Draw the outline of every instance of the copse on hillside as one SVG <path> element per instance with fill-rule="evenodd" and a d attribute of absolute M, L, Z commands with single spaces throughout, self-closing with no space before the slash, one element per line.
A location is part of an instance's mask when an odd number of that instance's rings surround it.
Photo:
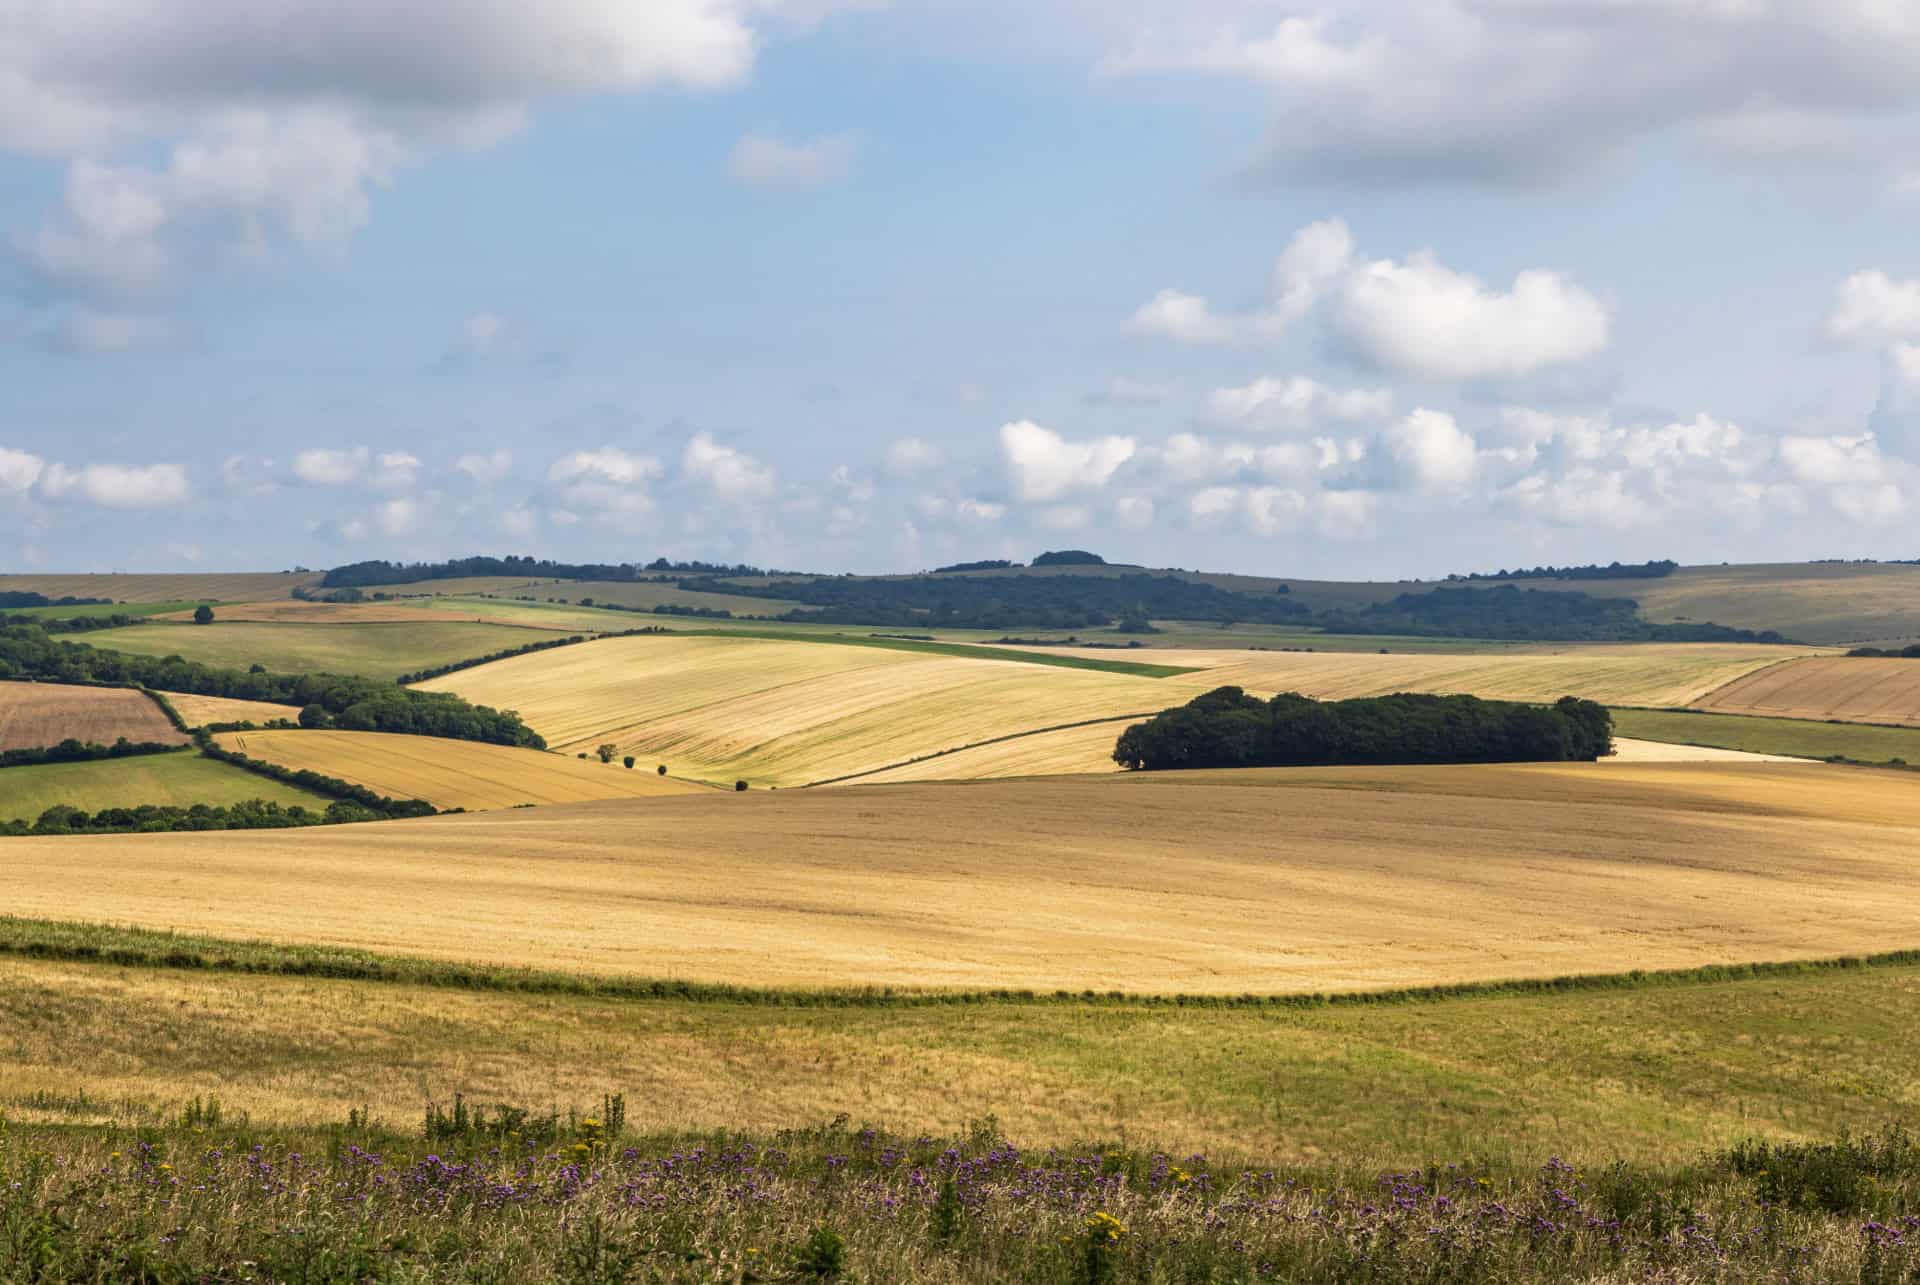
<path fill-rule="evenodd" d="M 1612 753 L 1611 716 L 1601 704 L 1566 696 L 1551 708 L 1458 695 L 1402 694 L 1321 703 L 1293 692 L 1263 700 L 1227 685 L 1125 730 L 1115 747 L 1114 760 L 1130 770 L 1272 766 L 1369 765 L 1593 760 Z"/>

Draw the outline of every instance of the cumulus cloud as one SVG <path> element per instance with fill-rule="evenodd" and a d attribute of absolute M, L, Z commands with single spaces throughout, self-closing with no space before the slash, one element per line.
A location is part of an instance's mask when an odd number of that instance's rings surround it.
<path fill-rule="evenodd" d="M 422 462 L 418 458 L 405 451 L 383 453 L 379 456 L 371 478 L 373 485 L 382 489 L 401 489 L 411 486 L 416 480 Z"/>
<path fill-rule="evenodd" d="M 1134 333 L 1167 338 L 1190 345 L 1253 342 L 1275 338 L 1308 313 L 1348 268 L 1354 253 L 1352 234 L 1343 220 L 1331 219 L 1311 224 L 1299 231 L 1277 259 L 1272 272 L 1272 305 L 1248 314 L 1223 315 L 1215 312 L 1205 298 L 1172 288 L 1163 289 L 1134 312 L 1128 326 Z"/>
<path fill-rule="evenodd" d="M 1828 337 L 1838 342 L 1884 343 L 1892 340 L 1920 338 L 1920 280 L 1895 280 L 1881 270 L 1867 270 L 1850 275 L 1839 286 L 1835 302 L 1825 324 Z"/>
<path fill-rule="evenodd" d="M 1202 529 L 1212 529 L 1236 518 L 1247 531 L 1264 538 L 1274 538 L 1309 531 L 1334 542 L 1366 539 L 1373 534 L 1379 499 L 1373 492 L 1354 490 L 1306 491 L 1292 487 L 1264 486 L 1249 487 L 1215 486 L 1194 493 L 1187 501 L 1188 516 Z"/>
<path fill-rule="evenodd" d="M 185 503 L 191 496 L 186 470 L 178 464 L 164 463 L 141 466 L 94 464 L 75 469 L 56 463 L 46 467 L 40 478 L 40 491 L 51 497 L 77 496 L 104 507 L 126 509 L 170 507 Z"/>
<path fill-rule="evenodd" d="M 1134 531 L 1144 530 L 1152 526 L 1156 512 L 1155 502 L 1147 496 L 1125 496 L 1116 501 L 1114 507 L 1115 519 L 1122 528 Z"/>
<path fill-rule="evenodd" d="M 756 132 L 740 136 L 728 154 L 727 169 L 734 181 L 748 186 L 771 189 L 801 189 L 823 186 L 844 178 L 850 171 L 858 145 L 852 136 L 843 134 L 793 140 Z"/>
<path fill-rule="evenodd" d="M 1232 319 L 1215 315 L 1205 298 L 1169 288 L 1160 291 L 1135 311 L 1129 321 L 1129 328 L 1136 334 L 1162 337 L 1189 344 L 1213 344 L 1231 341 L 1241 332 L 1242 326 Z"/>
<path fill-rule="evenodd" d="M 887 450 L 884 465 L 886 472 L 893 476 L 909 477 L 938 468 L 945 462 L 945 452 L 940 448 L 917 437 L 910 437 L 894 441 Z"/>
<path fill-rule="evenodd" d="M 293 460 L 293 471 L 301 481 L 315 485 L 343 485 L 358 481 L 369 463 L 370 451 L 363 446 L 341 450 L 316 448 L 299 451 Z"/>
<path fill-rule="evenodd" d="M 633 454 L 611 445 L 591 450 L 579 450 L 560 457 L 549 467 L 548 478 L 569 505 L 612 513 L 641 514 L 651 511 L 653 502 L 645 487 L 664 473 L 664 467 L 658 458 Z M 579 519 L 570 508 L 550 511 L 547 518 L 563 526 Z"/>
<path fill-rule="evenodd" d="M 29 491 L 40 478 L 45 468 L 45 461 L 38 455 L 12 448 L 0 447 L 0 488 L 19 494 Z"/>
<path fill-rule="evenodd" d="M 688 442 L 682 455 L 682 471 L 690 478 L 701 481 L 720 499 L 739 501 L 770 496 L 774 489 L 774 472 L 753 456 L 716 442 L 705 432 L 695 434 Z"/>
<path fill-rule="evenodd" d="M 1607 309 L 1590 292 L 1552 272 L 1535 269 L 1519 273 L 1508 291 L 1490 289 L 1474 277 L 1447 269 L 1431 255 L 1422 252 L 1401 263 L 1385 260 L 1363 264 L 1346 279 L 1332 317 L 1336 331 L 1375 366 L 1433 379 L 1465 380 L 1520 376 L 1589 357 L 1608 347 L 1610 322 Z"/>
<path fill-rule="evenodd" d="M 1460 429 L 1451 415 L 1421 407 L 1382 433 L 1382 442 L 1388 455 L 1417 489 L 1428 492 L 1457 491 L 1472 480 L 1476 470 L 1477 450 L 1474 437 Z"/>
<path fill-rule="evenodd" d="M 489 485 L 503 480 L 510 473 L 513 459 L 511 452 L 503 447 L 486 454 L 469 454 L 461 456 L 455 461 L 455 468 L 470 477 L 476 484 Z"/>
<path fill-rule="evenodd" d="M 1136 451 L 1135 439 L 1116 435 L 1074 442 L 1041 425 L 1025 420 L 1002 425 L 999 435 L 1002 458 L 1019 498 L 1029 501 L 1053 501 L 1075 491 L 1103 488 Z"/>
<path fill-rule="evenodd" d="M 417 527 L 420 515 L 419 504 L 411 498 L 398 498 L 381 504 L 375 511 L 376 522 L 383 533 L 390 536 L 398 536 L 410 533 Z"/>
<path fill-rule="evenodd" d="M 1888 463 L 1880 454 L 1873 433 L 1858 436 L 1784 437 L 1778 442 L 1778 452 L 1790 475 L 1798 481 L 1828 485 L 1879 483 L 1887 479 Z"/>
<path fill-rule="evenodd" d="M 1311 14 L 1267 19 L 1256 6 L 1199 6 L 1190 17 L 1161 10 L 1101 64 L 1109 76 L 1196 75 L 1246 80 L 1270 94 L 1275 126 L 1249 168 L 1255 180 L 1279 183 L 1301 178 L 1368 183 L 1466 182 L 1533 186 L 1600 163 L 1628 147 L 1682 130 L 1717 142 L 1720 153 L 1786 149 L 1878 164 L 1862 137 L 1920 104 L 1920 18 L 1910 5 L 1872 0 L 1429 0 L 1414 4 L 1336 0 Z"/>
<path fill-rule="evenodd" d="M 1242 386 L 1213 389 L 1206 401 L 1208 419 L 1226 426 L 1262 431 L 1296 431 L 1313 428 L 1328 420 L 1347 422 L 1381 419 L 1391 415 L 1393 396 L 1390 390 L 1337 390 L 1306 377 L 1277 378 L 1262 377 Z"/>

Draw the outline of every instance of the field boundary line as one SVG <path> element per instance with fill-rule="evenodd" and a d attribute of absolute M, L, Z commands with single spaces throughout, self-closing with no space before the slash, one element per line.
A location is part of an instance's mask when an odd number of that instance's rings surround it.
<path fill-rule="evenodd" d="M 798 788 L 805 789 L 842 783 L 933 760 L 970 750 L 1053 732 L 1105 724 L 1150 719 L 1162 710 L 1149 712 L 1103 717 L 1026 730 L 937 751 L 906 760 L 833 778 L 808 783 Z"/>
<path fill-rule="evenodd" d="M 377 954 L 356 949 L 243 942 L 127 927 L 0 916 L 0 958 L 184 971 L 356 981 L 499 993 L 567 995 L 606 1000 L 703 1002 L 803 1008 L 921 1008 L 991 1004 L 1272 1010 L 1276 1011 L 1629 990 L 1761 980 L 1861 969 L 1920 966 L 1920 947 L 1868 955 L 1704 965 L 1691 968 L 1448 983 L 1367 991 L 1201 994 L 1018 988 L 919 992 L 878 986 L 826 989 L 775 988 L 613 975 L 577 974 Z"/>

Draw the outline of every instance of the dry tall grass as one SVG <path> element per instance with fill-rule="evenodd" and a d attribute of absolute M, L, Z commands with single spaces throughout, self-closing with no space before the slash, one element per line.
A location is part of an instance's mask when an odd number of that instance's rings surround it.
<path fill-rule="evenodd" d="M 442 809 L 485 810 L 531 804 L 568 803 L 617 798 L 653 798 L 709 792 L 705 787 L 657 775 L 653 763 L 638 764 L 633 768 L 538 751 L 441 738 L 370 732 L 302 730 L 227 733 L 215 738 L 224 747 L 295 770 L 308 770 L 354 783 L 395 799 L 423 799 Z"/>
<path fill-rule="evenodd" d="M 1772 717 L 1920 726 L 1920 660 L 1859 657 L 1822 657 L 1773 666 L 1726 685 L 1695 703 L 1697 708 L 1714 712 Z"/>
<path fill-rule="evenodd" d="M 0 874 L 0 904 L 24 916 L 164 925 L 219 935 L 335 943 L 441 957 L 742 983 L 1273 992 L 1374 987 L 1877 951 L 1920 943 L 1920 795 L 1906 774 L 1814 765 L 1607 764 L 1244 771 L 769 792 L 589 804 L 302 831 L 9 840 Z"/>
<path fill-rule="evenodd" d="M 43 683 L 0 682 L 0 750 L 42 748 L 70 738 L 109 746 L 122 737 L 130 741 L 178 745 L 186 744 L 188 738 L 177 730 L 151 698 L 132 690 Z"/>

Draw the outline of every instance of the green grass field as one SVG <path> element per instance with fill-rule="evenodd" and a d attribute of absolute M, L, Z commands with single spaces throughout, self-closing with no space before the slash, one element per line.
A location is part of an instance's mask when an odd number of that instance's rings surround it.
<path fill-rule="evenodd" d="M 0 820 L 34 820 L 49 808 L 63 803 L 86 811 L 144 805 L 224 805 L 257 799 L 324 810 L 331 800 L 200 756 L 196 751 L 185 750 L 175 753 L 75 763 L 0 768 Z"/>
<path fill-rule="evenodd" d="M 86 634 L 83 641 L 89 645 L 150 656 L 174 655 L 213 666 L 244 669 L 256 663 L 278 673 L 329 672 L 387 679 L 422 668 L 492 653 L 553 637 L 552 632 L 473 622 L 259 623 L 217 621 L 211 625 L 149 624 Z"/>
<path fill-rule="evenodd" d="M 1182 1007 L 1115 1002 L 993 1000 L 917 1005 L 650 999 L 483 990 L 449 969 L 438 984 L 23 958 L 36 926 L 5 920 L 0 961 L 0 1080 L 16 1098 L 42 1088 L 169 1107 L 208 1091 L 265 1123 L 328 1124 L 367 1104 L 383 1119 L 415 1118 L 424 1097 L 572 1104 L 626 1092 L 631 1126 L 644 1131 L 774 1128 L 844 1112 L 879 1126 L 958 1129 L 987 1113 L 1031 1145 L 1143 1136 L 1178 1146 L 1310 1158 L 1540 1157 L 1557 1149 L 1674 1163 L 1746 1136 L 1821 1137 L 1912 1119 L 1920 1027 L 1906 1017 L 1920 1001 L 1920 966 L 1898 965 L 1797 970 L 1734 980 L 1670 979 L 1562 992 L 1497 991 L 1461 997 L 1303 1007 Z M 68 941 L 193 952 L 209 943 L 100 930 L 64 931 Z M 230 946 L 238 967 L 277 967 L 271 951 Z M 81 1064 L 67 1055 L 77 1040 L 97 1053 Z"/>
<path fill-rule="evenodd" d="M 1885 763 L 1897 759 L 1920 765 L 1920 728 L 1904 728 L 1681 711 L 1614 709 L 1614 731 L 1620 736 L 1642 740 L 1811 758 L 1842 757 L 1868 763 Z"/>

